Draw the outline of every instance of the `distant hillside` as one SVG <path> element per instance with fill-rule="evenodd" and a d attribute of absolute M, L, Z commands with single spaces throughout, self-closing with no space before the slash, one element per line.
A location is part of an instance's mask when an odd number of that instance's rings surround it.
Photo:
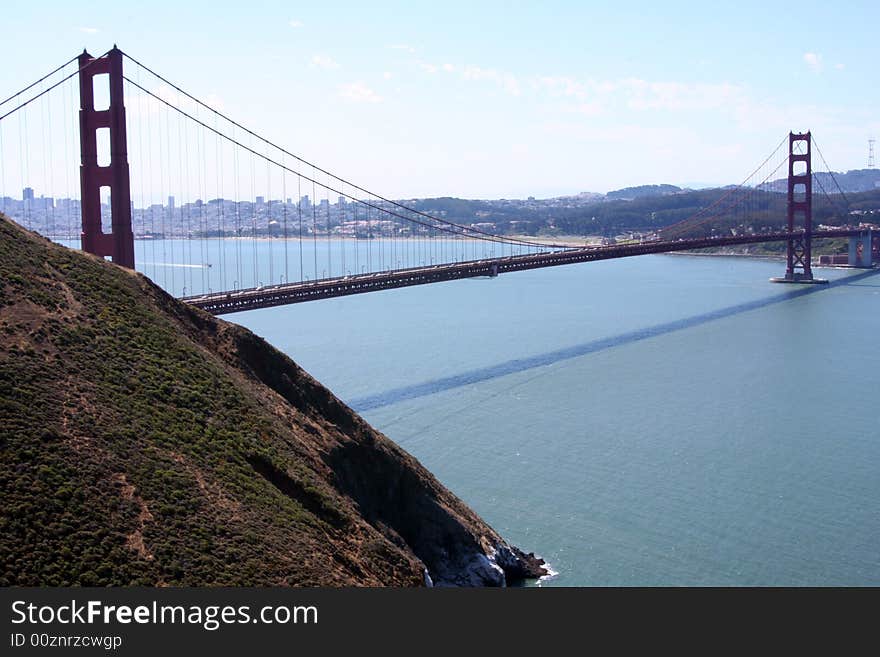
<path fill-rule="evenodd" d="M 834 172 L 833 175 L 827 172 L 814 172 L 814 194 L 822 193 L 822 187 L 827 194 L 838 194 L 841 189 L 845 193 L 869 192 L 880 189 L 880 169 L 861 169 L 845 172 Z M 759 187 L 768 191 L 787 192 L 787 178 L 780 178 Z"/>
<path fill-rule="evenodd" d="M 426 568 L 434 582 L 471 585 L 493 584 L 542 574 L 541 561 L 511 547 L 409 455 L 375 430 L 283 354 L 245 329 L 177 302 L 143 277 L 93 257 L 55 245 L 0 216 L 0 537 L 0 585 L 422 585 Z"/>
<path fill-rule="evenodd" d="M 608 200 L 631 200 L 644 197 L 665 195 L 675 193 L 682 191 L 679 187 L 667 184 L 660 184 L 658 185 L 645 185 L 633 187 L 629 187 L 609 192 L 605 195 Z"/>
<path fill-rule="evenodd" d="M 597 199 L 579 195 L 546 199 L 501 200 L 426 199 L 407 201 L 408 205 L 454 222 L 465 224 L 479 223 L 483 228 L 499 233 L 539 236 L 572 235 L 603 235 L 611 237 L 633 231 L 652 231 L 689 218 L 719 203 L 733 188 L 683 190 L 672 185 L 647 185 L 636 189 L 647 192 L 630 199 Z M 756 231 L 777 230 L 783 227 L 786 220 L 787 186 L 784 181 L 780 191 L 744 189 L 740 195 L 748 195 L 746 205 L 724 202 L 712 213 L 713 221 L 702 223 L 692 235 L 726 232 L 740 228 Z M 838 194 L 826 197 L 817 186 L 814 192 L 813 216 L 816 224 L 842 225 L 867 220 L 863 213 L 880 213 L 880 187 L 865 192 L 847 192 L 845 199 Z M 646 193 L 658 189 L 677 190 L 670 193 Z"/>

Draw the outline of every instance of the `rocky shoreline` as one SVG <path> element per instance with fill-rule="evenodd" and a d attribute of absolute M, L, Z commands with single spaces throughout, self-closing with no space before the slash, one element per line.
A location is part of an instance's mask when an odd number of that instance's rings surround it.
<path fill-rule="evenodd" d="M 457 563 L 441 563 L 433 578 L 430 571 L 426 570 L 426 585 L 431 586 L 490 587 L 502 587 L 520 584 L 528 580 L 537 580 L 550 575 L 551 571 L 547 568 L 544 560 L 532 553 L 526 554 L 517 548 L 504 542 L 487 547 L 486 551 L 479 550 Z"/>

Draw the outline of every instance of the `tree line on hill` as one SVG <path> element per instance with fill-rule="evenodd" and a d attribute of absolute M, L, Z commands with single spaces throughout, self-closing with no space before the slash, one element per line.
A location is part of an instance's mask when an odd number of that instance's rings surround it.
<path fill-rule="evenodd" d="M 728 234 L 732 231 L 769 232 L 785 228 L 787 194 L 750 188 L 717 188 L 638 196 L 628 200 L 581 200 L 576 197 L 526 201 L 492 200 L 470 200 L 454 198 L 420 199 L 407 204 L 414 208 L 462 224 L 494 224 L 494 232 L 541 236 L 564 235 L 601 235 L 610 237 L 630 232 L 652 232 L 693 217 L 697 219 L 712 218 L 688 230 L 677 232 L 677 237 L 700 236 L 710 234 Z M 858 223 L 862 221 L 880 221 L 880 188 L 868 191 L 828 195 L 814 188 L 813 203 L 813 223 L 838 226 Z"/>

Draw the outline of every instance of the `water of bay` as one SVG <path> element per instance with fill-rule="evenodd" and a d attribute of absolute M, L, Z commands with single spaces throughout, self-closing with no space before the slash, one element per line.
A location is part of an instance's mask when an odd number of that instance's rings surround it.
<path fill-rule="evenodd" d="M 458 281 L 228 315 L 277 346 L 414 456 L 512 543 L 543 555 L 558 573 L 544 585 L 880 585 L 880 444 L 876 408 L 880 379 L 880 275 L 842 270 L 820 270 L 831 286 L 770 285 L 768 278 L 781 272 L 781 263 L 731 258 L 649 256 L 515 273 L 492 279 Z"/>

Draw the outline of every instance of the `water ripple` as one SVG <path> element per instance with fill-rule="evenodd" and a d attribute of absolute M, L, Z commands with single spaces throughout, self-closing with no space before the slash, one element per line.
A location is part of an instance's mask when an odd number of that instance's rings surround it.
<path fill-rule="evenodd" d="M 878 273 L 878 269 L 864 272 L 833 281 L 826 285 L 809 285 L 765 298 L 739 304 L 677 320 L 648 327 L 528 357 L 520 358 L 442 378 L 389 390 L 351 400 L 349 404 L 354 410 L 361 413 L 405 401 L 428 396 L 453 389 L 548 365 L 682 330 L 795 299 L 841 285 L 848 285 Z"/>

